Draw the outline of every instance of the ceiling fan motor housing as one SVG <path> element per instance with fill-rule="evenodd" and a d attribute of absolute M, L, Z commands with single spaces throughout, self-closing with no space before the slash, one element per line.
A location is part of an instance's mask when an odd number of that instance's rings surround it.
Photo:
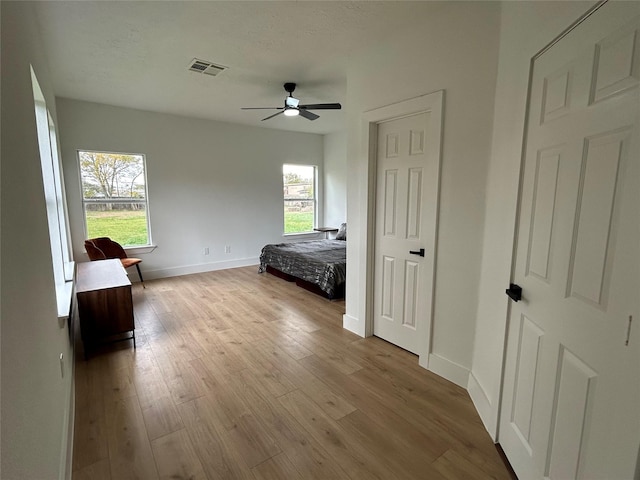
<path fill-rule="evenodd" d="M 299 99 L 298 99 L 294 97 L 290 96 L 285 98 L 285 108 L 297 108 L 299 104 Z"/>

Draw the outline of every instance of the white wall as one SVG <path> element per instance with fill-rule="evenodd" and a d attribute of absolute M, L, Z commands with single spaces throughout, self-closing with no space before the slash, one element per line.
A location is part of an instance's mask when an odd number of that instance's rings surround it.
<path fill-rule="evenodd" d="M 485 188 L 491 142 L 494 93 L 498 54 L 499 4 L 490 2 L 416 2 L 411 5 L 420 21 L 418 26 L 389 33 L 385 41 L 352 58 L 348 74 L 348 172 L 347 213 L 349 224 L 347 295 L 345 326 L 364 335 L 366 295 L 367 217 L 368 194 L 367 189 L 368 161 L 362 150 L 361 117 L 363 112 L 441 89 L 445 89 L 444 122 L 440 196 L 441 200 L 438 244 L 432 351 L 435 355 L 434 368 L 442 375 L 465 385 L 471 362 L 481 259 Z"/>
<path fill-rule="evenodd" d="M 346 222 L 346 203 L 347 181 L 347 137 L 346 132 L 339 132 L 330 134 L 324 136 L 324 225 L 339 227 L 341 223 Z"/>
<path fill-rule="evenodd" d="M 1 383 L 1 461 L 2 479 L 50 479 L 70 477 L 66 462 L 70 437 L 66 420 L 71 415 L 73 354 L 67 324 L 58 324 L 54 279 L 36 127 L 34 104 L 29 65 L 32 64 L 52 116 L 56 120 L 56 109 L 47 66 L 29 2 L 2 2 L 1 7 L 1 58 L 2 66 L 1 112 L 2 140 L 1 151 L 2 165 L 1 204 L 2 208 L 1 281 L 1 351 L 2 359 Z M 62 379 L 59 356 L 64 353 L 66 375 Z"/>
<path fill-rule="evenodd" d="M 58 116 L 74 252 L 78 261 L 84 261 L 84 225 L 76 150 L 83 149 L 146 154 L 146 159 L 152 240 L 159 247 L 151 253 L 136 255 L 143 259 L 142 270 L 146 279 L 197 272 L 257 263 L 261 249 L 265 244 L 283 242 L 282 163 L 317 164 L 321 180 L 323 171 L 323 136 L 250 127 L 58 98 Z M 225 254 L 225 245 L 231 246 L 231 254 Z M 202 254 L 205 247 L 209 247 L 210 255 Z"/>
<path fill-rule="evenodd" d="M 468 388 L 474 402 L 488 430 L 495 438 L 497 426 L 501 376 L 508 302 L 505 292 L 510 280 L 520 168 L 530 61 L 535 54 L 590 8 L 594 2 L 536 2 L 505 2 L 502 6 L 500 30 L 500 51 L 491 157 L 488 177 L 480 288 L 474 344 L 472 371 Z"/>

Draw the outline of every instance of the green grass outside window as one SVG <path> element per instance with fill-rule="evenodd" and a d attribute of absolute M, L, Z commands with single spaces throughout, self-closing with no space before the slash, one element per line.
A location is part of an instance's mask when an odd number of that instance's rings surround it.
<path fill-rule="evenodd" d="M 88 239 L 103 236 L 109 237 L 122 245 L 148 245 L 148 238 L 146 212 L 142 211 L 114 211 L 108 212 L 86 211 Z M 285 212 L 285 234 L 312 232 L 314 225 L 314 217 L 313 212 Z"/>
<path fill-rule="evenodd" d="M 309 232 L 313 231 L 314 225 L 314 216 L 313 212 L 285 212 L 285 227 L 284 234 Z"/>
<path fill-rule="evenodd" d="M 148 237 L 146 215 L 146 211 L 112 211 L 108 212 L 86 211 L 87 231 L 88 238 L 103 237 L 108 237 L 124 246 L 141 245 L 148 245 Z"/>

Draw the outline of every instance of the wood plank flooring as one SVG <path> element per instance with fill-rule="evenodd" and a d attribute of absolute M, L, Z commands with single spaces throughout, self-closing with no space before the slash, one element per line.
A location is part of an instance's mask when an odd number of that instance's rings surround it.
<path fill-rule="evenodd" d="M 271 275 L 258 274 L 255 266 L 145 282 L 147 289 L 134 285 L 137 350 L 128 341 L 103 347 L 85 361 L 80 353 L 76 365 L 76 410 L 73 467 L 73 480 L 174 479 L 245 479 L 250 480 L 315 479 L 381 479 L 478 480 L 511 478 L 464 390 L 418 366 L 416 356 L 374 337 L 363 339 L 341 328 L 344 301 L 328 301 Z"/>

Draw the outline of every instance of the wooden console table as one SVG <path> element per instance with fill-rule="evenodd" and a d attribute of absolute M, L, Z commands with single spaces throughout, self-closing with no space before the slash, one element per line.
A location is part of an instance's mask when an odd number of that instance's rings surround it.
<path fill-rule="evenodd" d="M 80 320 L 81 332 L 86 357 L 88 348 L 102 340 L 108 340 L 115 341 L 132 339 L 135 349 L 135 330 L 131 287 L 131 283 L 119 259 L 109 259 L 82 263 L 78 263 L 76 289 Z M 131 331 L 131 336 L 124 338 L 108 338 Z"/>

